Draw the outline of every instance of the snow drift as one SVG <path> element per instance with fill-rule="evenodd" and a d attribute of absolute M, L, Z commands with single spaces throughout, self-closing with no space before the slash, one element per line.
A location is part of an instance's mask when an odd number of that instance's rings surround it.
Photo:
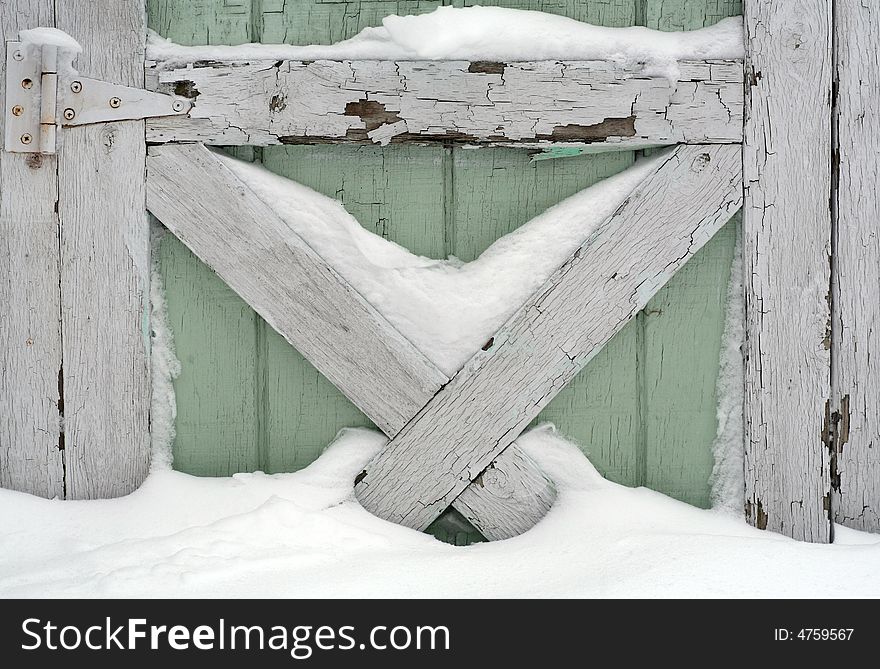
<path fill-rule="evenodd" d="M 147 50 L 148 59 L 162 61 L 169 67 L 207 60 L 239 61 L 258 60 L 487 60 L 508 62 L 538 60 L 613 60 L 623 64 L 646 63 L 651 69 L 672 79 L 676 78 L 676 61 L 694 59 L 735 59 L 744 57 L 742 17 L 727 18 L 710 27 L 684 32 L 665 32 L 639 26 L 622 28 L 591 25 L 566 17 L 535 11 L 476 6 L 464 8 L 440 7 L 430 13 L 413 16 L 386 16 L 381 27 L 368 27 L 352 38 L 330 45 L 296 45 L 249 44 L 234 46 L 180 46 L 151 32 Z"/>
<path fill-rule="evenodd" d="M 510 540 L 466 547 L 449 546 L 425 534 L 383 521 L 364 510 L 353 497 L 352 479 L 385 442 L 383 435 L 367 430 L 346 430 L 311 466 L 290 475 L 239 474 L 229 478 L 199 478 L 172 471 L 153 472 L 141 488 L 124 499 L 56 502 L 0 489 L 0 596 L 161 597 L 768 597 L 880 596 L 880 537 L 836 527 L 836 545 L 806 544 L 753 528 L 722 513 L 697 509 L 647 489 L 631 489 L 604 480 L 575 446 L 545 427 L 524 434 L 517 442 L 556 481 L 560 496 L 548 515 L 531 530 Z"/>

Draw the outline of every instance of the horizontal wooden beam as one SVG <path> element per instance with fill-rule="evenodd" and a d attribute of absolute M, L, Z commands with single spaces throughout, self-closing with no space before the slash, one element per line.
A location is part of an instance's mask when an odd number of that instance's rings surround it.
<path fill-rule="evenodd" d="M 147 205 L 151 212 L 329 379 L 387 435 L 392 438 L 433 396 L 449 379 L 405 339 L 344 280 L 315 253 L 213 153 L 201 145 L 151 147 L 147 161 Z M 526 530 L 543 517 L 555 499 L 555 487 L 526 454 L 513 447 L 500 456 L 457 507 L 490 540 L 509 538 Z"/>
<path fill-rule="evenodd" d="M 680 61 L 676 83 L 638 64 L 625 65 L 608 61 L 549 61 L 502 63 L 454 61 L 311 61 L 200 62 L 178 68 L 162 62 L 147 62 L 147 87 L 190 97 L 195 105 L 189 116 L 160 118 L 147 121 L 147 140 L 152 143 L 193 141 L 216 145 L 255 145 L 341 143 L 387 144 L 402 143 L 518 146 L 536 148 L 560 145 L 606 150 L 688 143 L 739 143 L 742 139 L 743 111 L 743 70 L 741 61 Z"/>
<path fill-rule="evenodd" d="M 457 375 L 434 396 L 425 408 L 369 463 L 358 477 L 355 492 L 362 505 L 379 517 L 417 529 L 425 529 L 507 447 L 556 394 L 566 386 L 583 367 L 648 301 L 689 258 L 737 211 L 742 199 L 742 159 L 738 146 L 679 146 L 626 200 L 494 337 L 492 346 L 476 354 Z"/>

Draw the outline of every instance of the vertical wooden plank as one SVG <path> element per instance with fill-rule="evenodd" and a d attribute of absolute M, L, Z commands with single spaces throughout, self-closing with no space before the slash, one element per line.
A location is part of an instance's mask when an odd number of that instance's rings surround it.
<path fill-rule="evenodd" d="M 253 13 L 252 0 L 147 0 L 146 5 L 149 27 L 161 35 L 172 39 L 179 44 L 193 45 L 212 44 L 240 44 L 254 41 L 254 36 L 258 34 L 256 24 L 259 20 Z"/>
<path fill-rule="evenodd" d="M 73 128 L 64 132 L 58 158 L 61 247 L 61 311 L 62 315 L 65 447 L 67 496 L 71 498 L 111 497 L 129 493 L 141 483 L 149 468 L 149 230 L 145 207 L 145 149 L 143 121 L 128 121 Z M 72 35 L 84 48 L 76 64 L 81 74 L 131 86 L 142 86 L 146 29 L 143 0 L 71 0 L 57 5 L 56 26 Z"/>
<path fill-rule="evenodd" d="M 716 388 L 728 282 L 737 226 L 728 222 L 704 248 L 700 250 L 652 300 L 644 312 L 645 362 L 643 382 L 646 447 L 646 486 L 705 509 L 711 504 L 709 480 L 714 462 L 710 447 L 717 430 L 717 405 Z"/>
<path fill-rule="evenodd" d="M 745 192 L 743 230 L 744 278 L 746 302 L 745 473 L 747 519 L 759 528 L 778 531 L 798 539 L 820 542 L 830 541 L 830 482 L 826 416 L 830 397 L 830 310 L 831 174 L 831 0 L 811 0 L 781 3 L 768 0 L 746 0 L 744 6 L 747 37 L 747 90 L 744 159 Z"/>
<path fill-rule="evenodd" d="M 63 402 L 59 385 L 61 358 L 58 224 L 55 209 L 57 201 L 57 164 L 55 156 L 5 153 L 0 153 L 0 258 L 0 486 L 47 497 L 62 497 L 64 492 L 60 412 Z M 53 0 L 13 0 L 0 4 L 0 42 L 17 39 L 20 29 L 54 25 Z M 0 97 L 5 100 L 5 51 L 0 63 Z M 5 122 L 0 116 L 0 137 Z"/>
<path fill-rule="evenodd" d="M 715 437 L 717 425 L 716 383 L 725 313 L 727 284 L 735 244 L 736 224 L 732 222 L 716 235 L 650 302 L 644 312 L 644 364 L 642 380 L 645 450 L 645 485 L 697 506 L 708 507 L 710 503 L 709 479 L 714 465 L 710 445 Z M 739 0 L 704 0 L 698 3 L 679 0 L 639 0 L 645 25 L 650 28 L 675 31 L 698 29 L 741 11 Z"/>
<path fill-rule="evenodd" d="M 862 530 L 880 532 L 880 350 L 880 306 L 876 291 L 880 283 L 880 198 L 877 191 L 877 157 L 880 153 L 880 37 L 877 27 L 880 20 L 880 5 L 868 2 L 837 2 L 834 20 L 837 90 L 835 155 L 838 162 L 833 274 L 833 307 L 832 362 L 835 405 L 840 414 L 836 444 L 836 479 L 832 508 L 836 522 Z"/>
<path fill-rule="evenodd" d="M 678 31 L 691 30 L 714 24 L 724 18 L 742 14 L 742 0 L 700 0 L 696 3 L 692 0 L 635 0 L 643 5 L 644 26 L 666 31 Z"/>
<path fill-rule="evenodd" d="M 181 374 L 174 384 L 178 410 L 174 451 L 174 468 L 187 473 L 220 476 L 261 468 L 264 380 L 263 359 L 259 354 L 264 325 L 249 306 L 193 255 L 172 235 L 165 235 L 161 245 L 161 264 L 177 354 L 182 364 Z M 250 0 L 198 0 L 194 3 L 175 0 L 149 0 L 147 7 L 149 26 L 164 36 L 182 44 L 239 43 L 258 40 Z M 254 159 L 253 152 L 242 146 L 237 155 L 244 159 Z"/>
<path fill-rule="evenodd" d="M 407 15 L 429 12 L 445 3 L 438 0 L 261 0 L 261 17 L 262 21 L 261 40 L 268 43 L 311 44 L 327 44 L 349 38 L 365 27 L 381 25 L 381 19 L 390 14 Z"/>

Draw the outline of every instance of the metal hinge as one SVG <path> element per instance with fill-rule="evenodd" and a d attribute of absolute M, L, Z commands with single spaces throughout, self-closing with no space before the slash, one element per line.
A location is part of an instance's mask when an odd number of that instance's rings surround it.
<path fill-rule="evenodd" d="M 193 104 L 188 99 L 80 76 L 70 67 L 59 73 L 59 46 L 13 40 L 6 44 L 6 79 L 5 150 L 9 152 L 53 154 L 57 150 L 57 128 L 125 120 L 138 120 L 147 118 L 188 114 Z"/>

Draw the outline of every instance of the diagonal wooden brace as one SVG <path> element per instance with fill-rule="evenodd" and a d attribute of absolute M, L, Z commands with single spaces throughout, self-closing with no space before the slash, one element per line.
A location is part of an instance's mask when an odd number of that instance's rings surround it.
<path fill-rule="evenodd" d="M 653 174 L 640 184 L 614 214 L 496 334 L 492 347 L 475 355 L 388 444 L 359 475 L 355 493 L 363 506 L 378 516 L 415 529 L 425 529 L 451 503 L 469 495 L 474 478 L 506 450 L 526 426 L 628 320 L 633 317 L 668 280 L 739 208 L 742 197 L 741 152 L 738 146 L 683 145 L 676 148 Z"/>
<path fill-rule="evenodd" d="M 449 379 L 389 323 L 299 237 L 213 153 L 200 144 L 151 147 L 147 161 L 147 208 L 333 383 L 391 439 L 417 414 Z M 509 538 L 530 528 L 548 511 L 556 495 L 552 484 L 528 456 L 513 447 L 491 464 L 487 473 L 457 507 L 488 539 Z"/>

